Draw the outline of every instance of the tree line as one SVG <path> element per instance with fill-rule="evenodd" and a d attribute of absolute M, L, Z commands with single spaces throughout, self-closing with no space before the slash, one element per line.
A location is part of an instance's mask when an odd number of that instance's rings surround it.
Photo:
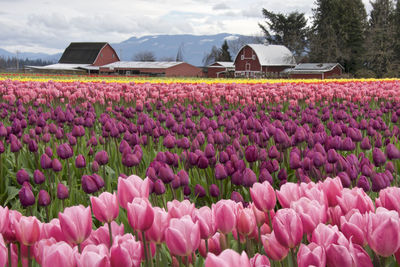
<path fill-rule="evenodd" d="M 338 62 L 344 67 L 346 72 L 356 77 L 399 77 L 400 73 L 400 0 L 374 0 L 370 1 L 372 8 L 368 16 L 362 0 L 316 0 L 310 24 L 308 22 L 304 13 L 294 12 L 287 14 L 275 13 L 262 9 L 266 24 L 259 24 L 265 35 L 267 41 L 271 44 L 285 45 L 292 51 L 298 62 L 312 62 L 317 63 Z"/>
<path fill-rule="evenodd" d="M 14 70 L 18 69 L 22 69 L 26 66 L 43 66 L 51 64 L 52 64 L 56 63 L 52 61 L 48 61 L 40 59 L 30 60 L 32 59 L 22 59 L 15 57 L 10 57 L 6 58 L 4 57 L 0 57 L 0 69 L 8 70 L 12 69 Z"/>

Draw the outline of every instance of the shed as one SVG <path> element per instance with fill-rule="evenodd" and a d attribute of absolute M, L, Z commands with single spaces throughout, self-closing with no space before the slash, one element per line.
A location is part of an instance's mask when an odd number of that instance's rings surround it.
<path fill-rule="evenodd" d="M 198 77 L 202 76 L 202 70 L 199 68 L 184 62 L 161 62 L 163 61 L 155 62 L 129 61 L 120 61 L 109 64 L 100 67 L 100 73 L 114 73 L 122 75 L 130 75 L 153 76 L 178 77 Z"/>
<path fill-rule="evenodd" d="M 335 77 L 342 75 L 344 68 L 338 63 L 302 63 L 297 65 L 293 68 L 285 70 L 285 72 L 289 78 L 300 79 L 323 79 Z"/>
<path fill-rule="evenodd" d="M 280 45 L 247 44 L 242 47 L 237 54 L 234 61 L 235 69 L 235 77 L 279 77 L 280 73 L 281 72 L 289 67 L 294 67 L 296 63 L 294 56 L 287 47 Z"/>
<path fill-rule="evenodd" d="M 235 65 L 231 62 L 222 61 L 218 61 L 214 63 L 207 66 L 207 77 L 210 78 L 214 78 L 233 77 L 234 75 L 235 69 Z"/>

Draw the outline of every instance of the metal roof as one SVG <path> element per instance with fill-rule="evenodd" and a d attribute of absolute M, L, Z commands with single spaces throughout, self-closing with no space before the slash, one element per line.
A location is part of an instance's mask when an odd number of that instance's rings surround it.
<path fill-rule="evenodd" d="M 337 66 L 338 66 L 343 69 L 345 69 L 338 63 L 300 63 L 293 68 L 288 70 L 287 72 L 290 73 L 306 74 L 307 73 L 322 73 L 327 72 L 332 70 Z"/>
<path fill-rule="evenodd" d="M 146 69 L 144 68 L 153 69 L 164 69 L 176 66 L 177 65 L 184 63 L 185 62 L 169 62 L 157 61 L 153 62 L 141 61 L 119 61 L 112 63 L 100 67 L 102 68 L 106 68 L 133 69 Z"/>
<path fill-rule="evenodd" d="M 90 64 L 68 64 L 56 63 L 58 64 L 54 64 L 43 66 L 26 66 L 33 69 L 54 70 L 75 70 L 79 68 L 85 68 L 90 66 Z"/>
<path fill-rule="evenodd" d="M 218 67 L 231 68 L 235 68 L 234 63 L 232 62 L 221 61 L 217 61 L 208 66 L 209 67 Z M 211 66 L 215 64 L 216 64 L 216 63 L 220 65 L 221 66 Z"/>
<path fill-rule="evenodd" d="M 248 46 L 253 49 L 257 56 L 261 65 L 264 66 L 295 66 L 296 64 L 295 58 L 288 48 L 282 45 L 274 45 L 252 44 L 247 44 L 241 48 L 236 56 L 235 61 L 237 57 L 244 47 Z"/>
<path fill-rule="evenodd" d="M 78 43 L 72 42 L 65 50 L 60 58 L 59 63 L 80 64 L 93 64 L 101 50 L 108 43 L 104 42 L 90 42 Z"/>

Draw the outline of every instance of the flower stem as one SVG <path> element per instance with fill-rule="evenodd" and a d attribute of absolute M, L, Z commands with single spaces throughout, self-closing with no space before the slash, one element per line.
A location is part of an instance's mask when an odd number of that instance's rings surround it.
<path fill-rule="evenodd" d="M 111 222 L 109 222 L 108 225 L 109 230 L 110 244 L 110 250 L 113 244 L 113 242 L 112 231 Z"/>
<path fill-rule="evenodd" d="M 8 265 L 10 267 L 12 267 L 12 260 L 11 247 L 11 243 L 8 243 Z"/>
<path fill-rule="evenodd" d="M 148 266 L 148 259 L 147 246 L 145 238 L 145 233 L 146 232 L 142 231 L 142 238 L 144 250 L 145 258 L 145 266 Z"/>

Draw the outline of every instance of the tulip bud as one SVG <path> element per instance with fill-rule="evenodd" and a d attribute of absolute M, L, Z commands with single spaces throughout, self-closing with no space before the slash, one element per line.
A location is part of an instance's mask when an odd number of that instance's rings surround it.
<path fill-rule="evenodd" d="M 59 183 L 57 187 L 57 198 L 61 200 L 65 199 L 69 197 L 69 192 L 68 188 L 64 185 L 65 184 Z"/>
<path fill-rule="evenodd" d="M 30 178 L 28 173 L 23 169 L 19 170 L 16 174 L 16 176 L 17 182 L 21 185 L 25 184 L 24 183 L 24 182 L 28 182 L 28 183 L 30 182 Z"/>
<path fill-rule="evenodd" d="M 86 162 L 85 157 L 81 154 L 79 154 L 76 158 L 75 162 L 75 166 L 78 168 L 85 168 L 86 166 Z"/>
<path fill-rule="evenodd" d="M 38 200 L 38 205 L 41 206 L 48 206 L 50 204 L 51 200 L 51 199 L 47 191 L 43 190 L 41 190 L 39 191 Z"/>
<path fill-rule="evenodd" d="M 57 159 L 56 158 L 52 160 L 52 168 L 54 172 L 60 172 L 62 170 L 62 166 L 61 162 Z"/>
<path fill-rule="evenodd" d="M 35 170 L 33 175 L 34 181 L 37 184 L 41 184 L 45 181 L 45 177 L 43 173 L 39 170 Z"/>
<path fill-rule="evenodd" d="M 253 146 L 248 146 L 245 151 L 245 157 L 248 162 L 254 162 L 258 160 L 258 151 L 256 147 L 257 146 L 251 145 Z"/>
<path fill-rule="evenodd" d="M 165 186 L 162 180 L 159 179 L 154 182 L 154 186 L 153 190 L 156 195 L 160 195 L 164 194 L 166 190 L 165 187 Z"/>
<path fill-rule="evenodd" d="M 206 192 L 204 188 L 199 184 L 196 184 L 194 189 L 195 193 L 195 196 L 199 198 L 201 198 L 205 196 L 206 196 Z"/>
<path fill-rule="evenodd" d="M 383 166 L 386 161 L 386 157 L 382 151 L 378 148 L 374 148 L 373 151 L 373 159 L 375 166 Z"/>
<path fill-rule="evenodd" d="M 215 168 L 215 178 L 218 180 L 222 180 L 228 177 L 225 167 L 221 164 L 217 164 Z"/>
<path fill-rule="evenodd" d="M 390 160 L 395 159 L 400 159 L 400 150 L 393 144 L 388 144 L 386 147 L 386 154 L 387 156 Z"/>
<path fill-rule="evenodd" d="M 109 160 L 108 155 L 106 151 L 102 150 L 102 151 L 97 152 L 95 156 L 95 162 L 96 160 L 99 165 L 105 165 L 107 164 Z"/>
<path fill-rule="evenodd" d="M 257 182 L 257 177 L 253 171 L 252 169 L 246 168 L 243 174 L 243 185 L 246 187 L 250 187 L 255 183 Z"/>
<path fill-rule="evenodd" d="M 65 143 L 58 146 L 56 151 L 59 158 L 63 159 L 67 159 L 73 156 L 73 152 L 71 146 L 69 144 Z"/>
<path fill-rule="evenodd" d="M 97 161 L 93 161 L 91 168 L 93 172 L 98 172 L 99 169 L 99 165 Z"/>
<path fill-rule="evenodd" d="M 31 189 L 28 185 L 23 185 L 19 192 L 19 198 L 20 202 L 23 207 L 26 207 L 34 205 L 35 201 L 35 198 Z"/>
<path fill-rule="evenodd" d="M 213 197 L 218 197 L 220 193 L 218 186 L 214 184 L 211 184 L 209 188 L 210 194 Z"/>

